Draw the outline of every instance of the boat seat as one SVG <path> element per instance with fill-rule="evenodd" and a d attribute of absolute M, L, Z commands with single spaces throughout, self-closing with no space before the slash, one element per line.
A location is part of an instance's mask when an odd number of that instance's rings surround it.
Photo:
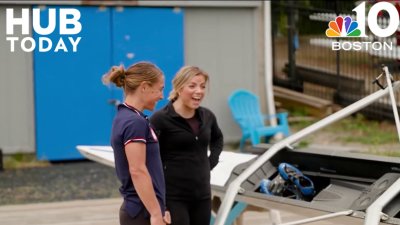
<path fill-rule="evenodd" d="M 319 203 L 335 208 L 350 208 L 354 201 L 362 194 L 363 190 L 368 187 L 368 185 L 364 185 L 353 182 L 348 182 L 341 180 L 331 179 L 330 183 L 327 187 L 322 190 L 313 198 L 312 203 Z"/>
<path fill-rule="evenodd" d="M 350 208 L 356 210 L 364 211 L 385 191 L 398 179 L 400 178 L 400 173 L 385 173 L 380 179 L 376 180 L 373 184 L 366 188 L 360 196 L 356 200 L 351 206 Z M 399 213 L 400 209 L 400 197 L 396 196 L 383 210 L 386 214 L 390 216 L 394 216 Z"/>
<path fill-rule="evenodd" d="M 241 187 L 248 191 L 255 191 L 259 189 L 261 180 L 267 178 L 271 177 L 275 174 L 277 173 L 277 169 L 269 162 L 267 162 L 262 166 L 254 173 L 247 179 L 242 183 Z M 253 163 L 256 159 L 241 164 L 235 167 L 230 176 L 227 183 L 229 183 L 233 180 L 237 178 L 241 173 Z"/>

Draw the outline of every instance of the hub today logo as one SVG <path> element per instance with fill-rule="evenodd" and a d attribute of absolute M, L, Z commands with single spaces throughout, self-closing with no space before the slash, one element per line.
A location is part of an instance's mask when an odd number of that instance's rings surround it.
<path fill-rule="evenodd" d="M 77 52 L 78 50 L 78 45 L 82 37 L 74 37 L 71 35 L 76 35 L 80 33 L 82 29 L 82 25 L 79 21 L 81 15 L 79 10 L 72 8 L 62 8 L 57 10 L 54 8 L 50 8 L 47 10 L 48 24 L 42 24 L 41 21 L 41 9 L 37 8 L 31 9 L 27 8 L 23 8 L 21 12 L 21 17 L 16 17 L 13 8 L 6 8 L 6 39 L 10 45 L 10 51 L 14 52 L 16 48 L 20 48 L 23 52 L 33 52 L 36 48 L 40 52 L 47 52 L 51 51 L 56 52 L 70 52 L 68 51 Z M 16 34 L 16 30 L 21 31 L 21 35 L 30 35 L 30 20 L 32 20 L 32 25 L 33 31 L 37 34 L 38 38 L 36 40 L 31 37 L 24 37 L 20 39 L 19 36 L 13 36 Z M 60 35 L 60 38 L 56 41 L 46 36 L 55 33 Z M 58 30 L 56 30 L 56 24 L 58 21 Z"/>
<path fill-rule="evenodd" d="M 380 2 L 373 5 L 369 10 L 367 20 L 366 19 L 366 11 L 365 2 L 363 2 L 353 9 L 356 13 L 356 22 L 349 16 L 344 17 L 338 16 L 334 21 L 330 21 L 328 25 L 329 27 L 325 33 L 328 38 L 346 38 L 367 37 L 365 32 L 366 26 L 366 21 L 371 32 L 377 37 L 384 38 L 391 36 L 395 33 L 399 25 L 399 14 L 396 8 L 393 4 L 386 2 Z M 378 42 L 362 41 L 364 42 L 356 41 L 345 41 L 341 40 L 332 42 L 332 50 L 357 50 L 355 51 L 364 50 L 392 50 L 393 46 L 392 42 Z M 378 23 L 378 15 L 381 11 L 385 11 L 388 13 L 387 26 L 382 28 Z"/>

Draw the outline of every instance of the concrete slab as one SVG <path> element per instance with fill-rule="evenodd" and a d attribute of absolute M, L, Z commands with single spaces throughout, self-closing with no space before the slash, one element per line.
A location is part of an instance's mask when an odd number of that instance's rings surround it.
<path fill-rule="evenodd" d="M 79 200 L 62 202 L 44 203 L 0 206 L 0 224 L 9 225 L 119 225 L 118 214 L 122 199 L 118 198 L 113 198 L 111 199 Z M 241 224 L 250 225 L 272 225 L 268 211 L 252 211 L 244 211 Z M 289 222 L 304 218 L 305 218 L 305 215 L 298 215 L 292 212 L 280 211 L 282 222 Z M 316 225 L 334 225 L 328 221 L 320 222 L 310 223 Z"/>

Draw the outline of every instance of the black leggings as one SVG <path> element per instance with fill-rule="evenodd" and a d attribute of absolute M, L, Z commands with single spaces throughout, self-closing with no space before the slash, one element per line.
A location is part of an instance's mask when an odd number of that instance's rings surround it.
<path fill-rule="evenodd" d="M 207 199 L 203 200 L 188 201 L 172 200 L 167 200 L 167 207 L 171 214 L 171 225 L 209 225 L 211 217 L 211 199 Z"/>
<path fill-rule="evenodd" d="M 150 225 L 150 220 L 149 218 L 145 218 L 144 214 L 144 210 L 143 210 L 134 218 L 131 217 L 125 210 L 125 203 L 123 203 L 120 209 L 119 214 L 120 225 Z"/>

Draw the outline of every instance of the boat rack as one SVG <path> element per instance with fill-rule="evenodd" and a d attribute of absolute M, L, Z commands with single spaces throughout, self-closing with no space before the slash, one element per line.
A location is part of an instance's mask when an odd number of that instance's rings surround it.
<path fill-rule="evenodd" d="M 254 205 L 260 207 L 274 210 L 282 208 L 313 216 L 309 218 L 282 224 L 289 225 L 301 224 L 335 218 L 343 224 L 362 224 L 366 225 L 391 224 L 400 224 L 400 180 L 400 160 L 396 158 L 383 157 L 350 153 L 345 153 L 336 151 L 323 153 L 310 150 L 295 150 L 292 146 L 305 137 L 368 106 L 378 100 L 390 94 L 390 98 L 400 141 L 400 125 L 394 93 L 400 89 L 400 81 L 394 81 L 386 66 L 383 66 L 383 73 L 374 81 L 381 89 L 301 130 L 291 135 L 271 146 L 263 145 L 255 146 L 259 148 L 265 148 L 265 152 L 254 160 L 237 166 L 224 188 L 213 187 L 214 195 L 220 196 L 222 201 L 215 218 L 214 225 L 222 225 L 229 224 L 227 219 L 232 219 L 232 211 L 237 206 L 244 206 L 237 203 Z M 316 188 L 316 195 L 309 201 L 292 199 L 278 196 L 266 195 L 257 191 L 261 179 L 274 177 L 279 162 L 286 162 L 296 166 L 306 175 L 312 179 Z M 386 88 L 378 80 L 383 76 L 386 80 Z M 281 224 L 279 217 L 273 224 Z"/>

